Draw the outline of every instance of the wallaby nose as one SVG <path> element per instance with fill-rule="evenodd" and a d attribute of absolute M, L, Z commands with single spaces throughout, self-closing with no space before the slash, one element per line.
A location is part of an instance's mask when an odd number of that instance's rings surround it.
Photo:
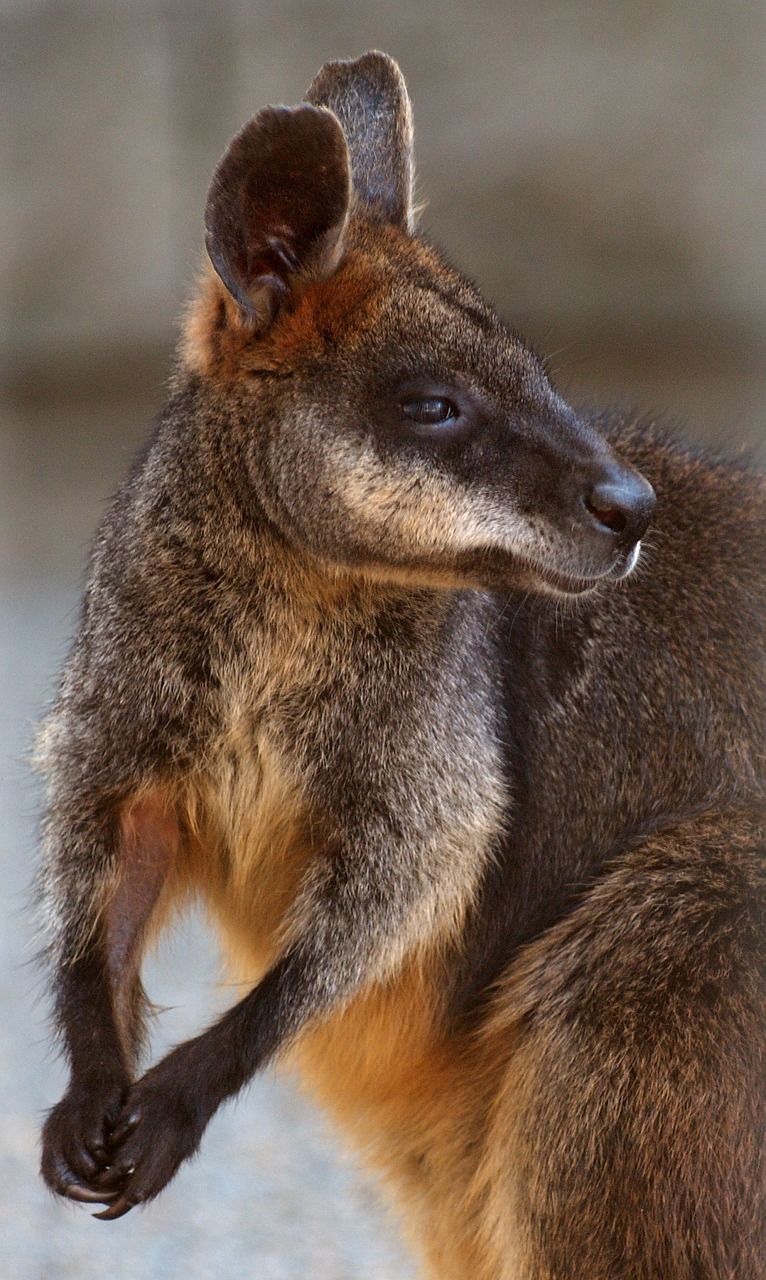
<path fill-rule="evenodd" d="M 656 503 L 653 487 L 640 474 L 621 467 L 614 467 L 604 472 L 598 481 L 585 491 L 583 498 L 584 505 L 592 521 L 601 528 L 614 534 L 620 546 L 628 547 L 642 538 L 650 522 Z"/>

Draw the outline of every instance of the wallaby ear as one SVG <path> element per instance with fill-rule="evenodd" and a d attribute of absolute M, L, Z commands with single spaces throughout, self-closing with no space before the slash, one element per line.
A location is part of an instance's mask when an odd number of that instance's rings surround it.
<path fill-rule="evenodd" d="M 215 270 L 251 325 L 262 329 L 272 321 L 281 302 L 289 295 L 294 277 L 324 278 L 333 272 L 340 262 L 351 197 L 350 159 L 340 122 L 325 107 L 303 104 L 296 107 L 266 107 L 238 132 L 217 166 L 210 187 L 205 214 L 206 247 Z"/>
<path fill-rule="evenodd" d="M 410 232 L 414 229 L 413 196 L 413 133 L 411 105 L 403 77 L 395 61 L 383 52 L 371 51 L 354 61 L 339 61 L 325 64 L 314 79 L 306 96 L 307 102 L 328 107 L 341 122 L 351 156 L 353 186 L 357 200 L 371 211 Z"/>

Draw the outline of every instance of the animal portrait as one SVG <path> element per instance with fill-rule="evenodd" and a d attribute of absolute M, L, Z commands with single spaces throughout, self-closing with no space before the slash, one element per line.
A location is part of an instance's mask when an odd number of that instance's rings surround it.
<path fill-rule="evenodd" d="M 377 51 L 324 65 L 297 106 L 265 106 L 237 132 L 214 171 L 204 212 L 206 264 L 185 315 L 167 405 L 108 508 L 93 545 L 77 630 L 35 752 L 46 790 L 39 886 L 55 1023 L 70 1081 L 43 1123 L 42 1176 L 50 1190 L 113 1221 L 158 1196 L 203 1142 L 210 1118 L 268 1065 L 292 1071 L 386 1188 L 424 1274 L 434 1280 L 762 1280 L 766 1273 L 766 481 L 754 462 L 690 444 L 652 416 L 575 407 L 559 393 L 544 361 L 418 229 L 411 102 L 398 64 Z M 147 1066 L 143 956 L 177 914 L 198 901 L 219 934 L 240 996 L 218 1020 Z"/>

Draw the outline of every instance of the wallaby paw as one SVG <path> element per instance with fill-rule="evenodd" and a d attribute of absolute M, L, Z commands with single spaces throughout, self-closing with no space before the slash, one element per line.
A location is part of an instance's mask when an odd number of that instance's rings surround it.
<path fill-rule="evenodd" d="M 111 1136 L 126 1097 L 128 1081 L 109 1080 L 83 1083 L 70 1087 L 64 1097 L 49 1113 L 42 1131 L 41 1173 L 48 1187 L 58 1195 L 84 1203 L 108 1203 L 113 1198 L 108 1187 L 105 1194 L 94 1182 L 109 1164 Z"/>
<path fill-rule="evenodd" d="M 94 1216 L 104 1220 L 112 1220 L 122 1216 L 134 1207 L 155 1197 L 174 1176 L 181 1163 L 197 1150 L 206 1124 L 197 1108 L 190 1104 L 176 1084 L 163 1083 L 160 1074 L 151 1071 L 130 1089 L 111 1136 L 111 1151 L 107 1167 L 96 1176 L 95 1185 L 108 1209 Z"/>

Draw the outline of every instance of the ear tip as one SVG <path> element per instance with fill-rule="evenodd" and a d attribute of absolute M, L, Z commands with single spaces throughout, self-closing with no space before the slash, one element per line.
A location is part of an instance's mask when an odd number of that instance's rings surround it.
<path fill-rule="evenodd" d="M 216 166 L 209 186 L 205 214 L 206 228 L 217 217 L 220 200 L 228 198 L 233 183 L 243 181 L 258 168 L 267 169 L 269 164 L 292 152 L 301 163 L 309 164 L 312 156 L 322 154 L 326 164 L 331 162 L 333 173 L 340 185 L 350 190 L 350 163 L 345 135 L 337 117 L 326 106 L 302 103 L 295 106 L 273 105 L 264 107 L 235 134 Z"/>
<path fill-rule="evenodd" d="M 227 152 L 242 150 L 254 144 L 260 147 L 271 134 L 278 134 L 280 141 L 292 134 L 298 137 L 303 134 L 321 132 L 329 139 L 342 141 L 344 136 L 337 119 L 331 110 L 322 104 L 303 102 L 296 105 L 266 105 L 239 130 L 230 143 Z"/>
<path fill-rule="evenodd" d="M 336 93 L 339 88 L 364 82 L 397 97 L 406 97 L 406 86 L 400 67 L 392 57 L 383 51 L 372 49 L 355 59 L 331 61 L 324 64 L 314 78 L 306 94 L 306 99 L 313 103 L 321 100 L 331 87 Z"/>
<path fill-rule="evenodd" d="M 370 49 L 355 59 L 341 60 L 333 64 L 325 64 L 346 67 L 351 71 L 356 70 L 376 70 L 395 74 L 397 78 L 403 77 L 398 64 L 392 56 L 380 49 Z"/>

